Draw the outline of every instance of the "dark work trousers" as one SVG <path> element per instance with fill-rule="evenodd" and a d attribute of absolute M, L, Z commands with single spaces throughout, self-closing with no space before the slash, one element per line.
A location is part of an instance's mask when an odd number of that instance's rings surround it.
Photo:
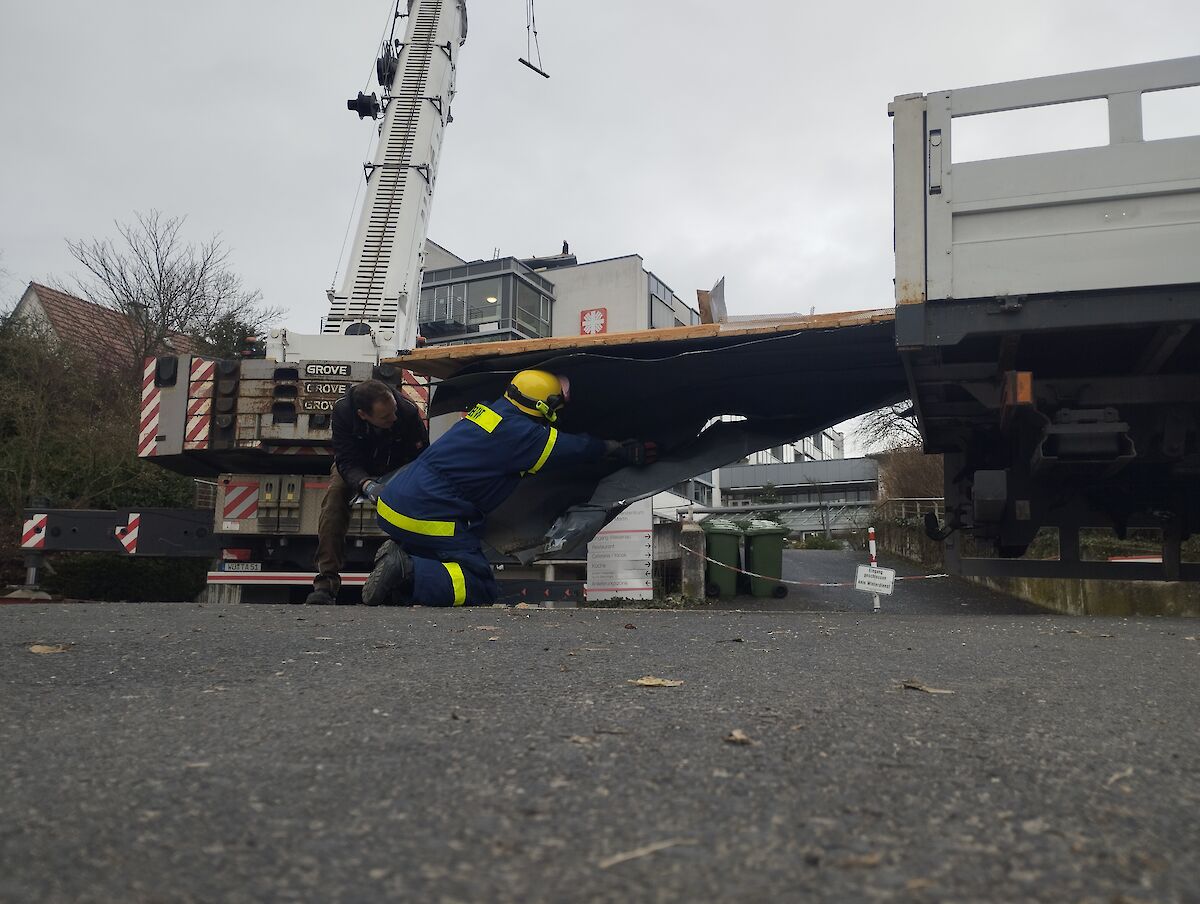
<path fill-rule="evenodd" d="M 314 580 L 314 589 L 327 591 L 336 597 L 341 585 L 340 573 L 345 562 L 345 542 L 351 515 L 351 501 L 357 493 L 357 489 L 346 485 L 335 464 L 331 471 L 329 486 L 323 499 L 318 524 L 318 545 L 316 563 L 318 573 Z"/>

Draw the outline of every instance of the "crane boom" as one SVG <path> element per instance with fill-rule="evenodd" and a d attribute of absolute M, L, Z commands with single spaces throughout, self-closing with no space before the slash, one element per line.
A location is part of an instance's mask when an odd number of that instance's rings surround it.
<path fill-rule="evenodd" d="M 276 330 L 267 342 L 267 355 L 280 362 L 317 359 L 376 361 L 416 344 L 420 285 L 431 200 L 436 179 L 444 128 L 450 123 L 459 48 L 467 38 L 466 0 L 407 0 L 406 27 L 403 40 L 385 41 L 376 64 L 383 97 L 361 95 L 347 105 L 361 116 L 380 116 L 379 137 L 372 162 L 364 164 L 367 189 L 342 286 L 328 291 L 329 309 L 320 335 L 308 336 Z"/>

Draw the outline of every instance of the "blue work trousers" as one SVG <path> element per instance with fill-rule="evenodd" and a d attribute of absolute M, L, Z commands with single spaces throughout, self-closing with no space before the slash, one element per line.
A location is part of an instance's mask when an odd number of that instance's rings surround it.
<path fill-rule="evenodd" d="M 494 577 L 488 560 L 480 547 L 451 549 L 415 542 L 412 534 L 402 531 L 389 531 L 398 545 L 408 553 L 413 562 L 413 580 L 412 603 L 429 606 L 491 605 L 499 598 L 500 588 Z"/>

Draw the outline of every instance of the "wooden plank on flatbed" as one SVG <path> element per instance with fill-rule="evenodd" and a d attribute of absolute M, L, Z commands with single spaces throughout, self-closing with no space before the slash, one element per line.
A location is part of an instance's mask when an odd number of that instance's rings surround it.
<path fill-rule="evenodd" d="M 566 336 L 455 345 L 436 345 L 424 347 L 385 361 L 415 373 L 438 378 L 449 378 L 471 363 L 533 352 L 585 351 L 591 349 L 647 343 L 680 343 L 682 352 L 690 340 L 718 337 L 731 337 L 816 329 L 829 329 L 889 321 L 894 319 L 893 309 L 875 310 L 801 316 L 795 314 L 692 326 L 579 336 Z"/>

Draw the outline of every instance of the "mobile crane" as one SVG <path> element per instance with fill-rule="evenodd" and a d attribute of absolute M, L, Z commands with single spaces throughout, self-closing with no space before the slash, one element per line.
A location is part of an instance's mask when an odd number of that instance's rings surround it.
<path fill-rule="evenodd" d="M 186 476 L 216 479 L 215 512 L 170 510 L 134 512 L 30 512 L 22 536 L 27 552 L 92 549 L 147 555 L 223 556 L 222 568 L 211 575 L 213 586 L 228 588 L 221 598 L 240 599 L 239 573 L 259 584 L 308 584 L 320 503 L 332 462 L 332 407 L 352 384 L 373 377 L 397 386 L 424 411 L 428 398 L 428 382 L 382 361 L 417 343 L 419 297 L 430 209 L 445 129 L 450 122 L 459 54 L 467 35 L 466 0 L 396 0 L 390 31 L 381 44 L 375 68 L 381 95 L 360 93 L 346 103 L 349 110 L 380 123 L 373 160 L 364 164 L 366 193 L 342 286 L 328 291 L 329 308 L 320 334 L 306 335 L 275 328 L 266 339 L 263 359 L 215 360 L 191 354 L 145 359 L 137 455 Z M 368 560 L 363 537 L 378 534 L 372 512 L 361 506 L 350 525 L 347 564 Z M 395 36 L 399 22 L 405 23 L 402 39 Z"/>

